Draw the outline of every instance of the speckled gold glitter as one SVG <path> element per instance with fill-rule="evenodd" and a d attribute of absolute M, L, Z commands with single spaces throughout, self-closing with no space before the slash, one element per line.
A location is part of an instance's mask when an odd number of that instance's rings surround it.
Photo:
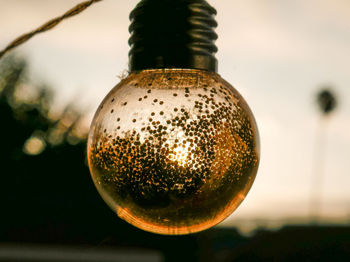
<path fill-rule="evenodd" d="M 220 222 L 234 211 L 247 194 L 254 180 L 257 171 L 259 159 L 259 145 L 256 124 L 248 106 L 238 92 L 217 74 L 199 70 L 163 69 L 161 70 L 147 70 L 131 74 L 113 89 L 107 96 L 98 110 L 93 121 L 88 144 L 88 156 L 91 173 L 95 184 L 101 195 L 111 208 L 122 218 L 135 226 L 147 231 L 163 234 L 188 234 L 206 229 Z"/>

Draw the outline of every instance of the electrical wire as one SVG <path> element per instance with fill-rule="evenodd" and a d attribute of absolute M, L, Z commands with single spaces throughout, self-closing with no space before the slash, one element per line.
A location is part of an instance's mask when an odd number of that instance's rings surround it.
<path fill-rule="evenodd" d="M 52 19 L 36 29 L 17 38 L 9 44 L 6 48 L 1 51 L 0 52 L 0 59 L 7 53 L 11 50 L 23 44 L 29 40 L 36 35 L 47 31 L 55 27 L 59 24 L 64 20 L 79 14 L 93 4 L 101 1 L 103 0 L 90 0 L 81 3 L 72 8 L 65 13 L 61 16 Z"/>

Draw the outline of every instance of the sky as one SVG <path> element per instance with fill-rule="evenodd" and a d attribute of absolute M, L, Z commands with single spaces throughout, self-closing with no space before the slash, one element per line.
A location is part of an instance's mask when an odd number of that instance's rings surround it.
<path fill-rule="evenodd" d="M 339 100 L 338 109 L 325 121 L 325 159 L 322 164 L 324 178 L 322 186 L 321 215 L 325 221 L 350 221 L 350 73 L 350 2 L 346 0 L 250 0 L 246 1 L 228 0 L 208 0 L 218 11 L 217 19 L 219 26 L 216 31 L 219 35 L 218 46 L 219 73 L 241 93 L 252 109 L 259 127 L 261 142 L 261 161 L 257 177 L 251 191 L 238 209 L 221 225 L 236 225 L 253 221 L 267 224 L 271 221 L 307 220 L 309 215 L 310 191 L 314 182 L 315 144 L 321 118 L 315 103 L 316 94 L 323 86 L 330 86 Z M 55 29 L 36 37 L 16 51 L 29 59 L 32 78 L 45 82 L 55 87 L 57 108 L 71 102 L 88 114 L 87 123 L 89 123 L 98 105 L 110 89 L 118 83 L 122 74 L 126 72 L 128 63 L 129 13 L 138 2 L 137 0 L 105 0 L 87 9 L 83 14 L 64 22 Z M 75 0 L 0 0 L 0 49 L 4 48 L 14 38 L 61 14 L 79 2 Z"/>

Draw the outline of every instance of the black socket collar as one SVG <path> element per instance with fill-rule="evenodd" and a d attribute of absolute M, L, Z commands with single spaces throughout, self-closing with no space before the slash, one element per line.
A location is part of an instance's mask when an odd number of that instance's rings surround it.
<path fill-rule="evenodd" d="M 200 69 L 213 72 L 217 72 L 217 60 L 214 56 L 218 49 L 215 45 L 215 41 L 218 37 L 214 30 L 217 24 L 214 18 L 217 11 L 204 0 L 142 0 L 130 14 L 131 24 L 129 28 L 131 35 L 129 42 L 131 49 L 129 53 L 129 71 L 136 71 L 150 69 L 174 68 L 193 69 Z"/>

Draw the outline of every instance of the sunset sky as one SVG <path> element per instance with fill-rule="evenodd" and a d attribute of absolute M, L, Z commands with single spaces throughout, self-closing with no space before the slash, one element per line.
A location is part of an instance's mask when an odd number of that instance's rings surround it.
<path fill-rule="evenodd" d="M 219 24 L 217 31 L 219 35 L 218 46 L 219 73 L 243 95 L 254 113 L 259 127 L 262 147 L 260 167 L 256 180 L 246 199 L 234 214 L 225 221 L 224 225 L 235 225 L 241 221 L 255 219 L 265 219 L 306 218 L 308 213 L 317 127 L 320 117 L 315 102 L 317 91 L 324 86 L 331 86 L 340 102 L 337 111 L 329 118 L 326 129 L 324 175 L 322 206 L 322 216 L 350 222 L 350 1 L 346 0 L 251 0 L 247 1 L 225 0 L 209 0 L 218 12 L 217 20 Z M 57 109 L 72 101 L 88 114 L 90 121 L 97 106 L 112 87 L 119 82 L 119 77 L 127 68 L 128 61 L 129 13 L 138 2 L 137 0 L 105 0 L 89 8 L 81 15 L 66 21 L 50 32 L 40 35 L 16 50 L 29 59 L 31 67 L 31 77 L 35 82 L 42 81 L 55 87 Z M 0 50 L 20 34 L 31 30 L 53 17 L 60 15 L 80 1 L 74 0 L 0 0 Z"/>

